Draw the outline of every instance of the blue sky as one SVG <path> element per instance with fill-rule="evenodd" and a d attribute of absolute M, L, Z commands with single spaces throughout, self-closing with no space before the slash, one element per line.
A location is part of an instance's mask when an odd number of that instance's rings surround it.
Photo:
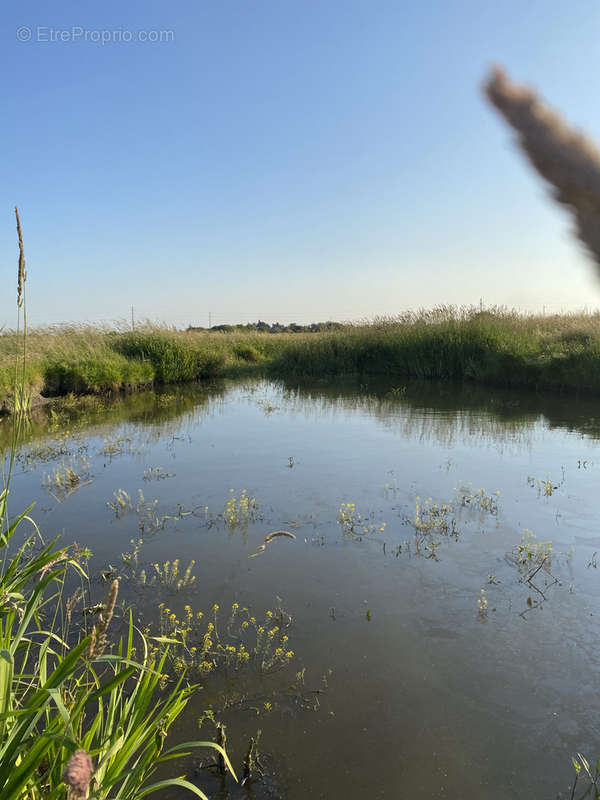
<path fill-rule="evenodd" d="M 570 233 L 571 218 L 549 201 L 546 188 L 515 149 L 505 123 L 483 102 L 479 86 L 493 60 L 504 64 L 513 78 L 532 84 L 575 125 L 600 138 L 600 3 L 550 0 L 379 2 L 375 0 L 226 0 L 25 2 L 4 7 L 1 37 L 3 120 L 0 136 L 4 158 L 0 210 L 0 325 L 13 326 L 16 246 L 12 206 L 20 205 L 29 271 L 29 312 L 33 323 L 124 318 L 131 312 L 181 325 L 216 323 L 260 318 L 285 322 L 369 317 L 443 303 L 494 303 L 551 310 L 600 306 L 600 289 L 588 260 Z M 164 42 L 135 42 L 139 31 L 169 31 Z M 103 30 L 116 39 L 131 34 L 134 41 L 94 42 Z M 30 30 L 30 41 L 17 41 L 17 30 Z"/>

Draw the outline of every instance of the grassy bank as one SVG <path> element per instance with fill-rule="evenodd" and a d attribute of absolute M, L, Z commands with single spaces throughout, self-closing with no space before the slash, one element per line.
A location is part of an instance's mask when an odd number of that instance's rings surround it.
<path fill-rule="evenodd" d="M 88 326 L 59 326 L 29 330 L 27 338 L 27 356 L 24 379 L 28 392 L 34 398 L 60 396 L 68 394 L 97 394 L 143 388 L 156 384 L 178 383 L 258 372 L 272 362 L 292 334 L 232 333 L 191 331 L 187 332 L 156 326 L 145 326 L 132 331 L 107 330 Z M 11 410 L 12 390 L 15 379 L 15 358 L 23 347 L 16 333 L 10 331 L 0 335 L 0 409 Z"/>
<path fill-rule="evenodd" d="M 166 329 L 149 327 L 133 332 L 111 331 L 82 326 L 74 327 L 63 326 L 55 328 L 30 330 L 28 334 L 25 384 L 34 399 L 41 394 L 48 397 L 70 394 L 93 394 L 142 388 L 157 383 L 175 383 L 214 377 L 223 373 L 228 362 L 244 361 L 235 355 L 235 343 L 213 340 Z M 0 405 L 9 409 L 15 377 L 14 370 L 15 355 L 20 345 L 16 333 L 8 332 L 0 337 Z"/>
<path fill-rule="evenodd" d="M 26 382 L 32 396 L 95 393 L 133 389 L 160 383 L 170 383 L 267 371 L 281 377 L 314 377 L 356 374 L 383 375 L 398 381 L 408 377 L 474 380 L 483 384 L 600 392 L 600 314 L 544 315 L 523 315 L 498 309 L 484 312 L 472 309 L 440 308 L 431 311 L 308 333 L 264 333 L 252 331 L 181 331 L 148 326 L 129 332 L 83 327 L 62 327 L 29 331 Z M 14 377 L 14 360 L 19 340 L 10 332 L 0 335 L 0 402 L 8 408 Z"/>
<path fill-rule="evenodd" d="M 470 309 L 440 308 L 432 311 L 406 315 L 400 318 L 377 321 L 368 325 L 346 326 L 342 331 L 298 339 L 290 338 L 271 363 L 271 368 L 280 375 L 317 376 L 356 373 L 364 375 L 384 375 L 399 382 L 403 377 L 469 380 L 496 386 L 541 388 L 600 392 L 600 314 L 554 315 L 521 315 L 503 310 L 481 311 Z"/>

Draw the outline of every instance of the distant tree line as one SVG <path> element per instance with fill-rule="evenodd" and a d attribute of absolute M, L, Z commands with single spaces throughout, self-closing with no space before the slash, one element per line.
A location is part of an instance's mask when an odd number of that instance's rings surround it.
<path fill-rule="evenodd" d="M 251 323 L 230 325 L 226 324 L 216 325 L 209 328 L 189 325 L 187 331 L 201 331 L 231 333 L 236 332 L 286 333 L 316 333 L 324 331 L 329 331 L 341 329 L 344 325 L 342 323 L 331 321 L 312 323 L 308 325 L 301 325 L 293 322 L 288 325 L 284 325 L 278 322 L 272 324 L 259 320 L 257 322 Z"/>

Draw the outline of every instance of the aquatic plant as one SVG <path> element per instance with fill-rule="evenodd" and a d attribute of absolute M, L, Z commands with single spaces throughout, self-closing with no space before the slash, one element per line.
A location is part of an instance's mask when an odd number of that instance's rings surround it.
<path fill-rule="evenodd" d="M 241 608 L 238 603 L 233 603 L 229 617 L 222 626 L 220 619 L 220 607 L 215 603 L 210 612 L 194 611 L 190 605 L 185 605 L 183 613 L 179 616 L 162 602 L 159 604 L 160 616 L 160 635 L 153 637 L 148 633 L 155 654 L 168 651 L 168 659 L 177 675 L 188 669 L 205 675 L 219 669 L 235 672 L 250 665 L 262 675 L 271 674 L 288 665 L 294 657 L 294 651 L 290 648 L 287 630 L 293 620 L 281 607 L 266 611 L 262 619 L 257 619 L 247 607 Z"/>
<path fill-rule="evenodd" d="M 500 491 L 496 490 L 493 494 L 488 494 L 484 488 L 473 490 L 470 482 L 464 485 L 460 481 L 458 487 L 453 490 L 458 497 L 461 506 L 465 507 L 476 508 L 491 515 L 497 515 L 498 511 L 498 500 L 500 496 Z"/>
<path fill-rule="evenodd" d="M 278 410 L 279 410 L 277 406 L 273 405 L 269 400 L 264 399 L 257 404 L 260 408 L 262 408 L 266 416 L 268 416 Z"/>
<path fill-rule="evenodd" d="M 179 558 L 172 561 L 166 561 L 161 565 L 156 562 L 152 565 L 157 575 L 150 578 L 149 583 L 151 585 L 158 583 L 177 591 L 192 586 L 196 579 L 192 572 L 196 560 L 191 560 L 184 572 L 180 576 L 179 565 Z M 145 577 L 142 572 L 140 575 L 140 583 L 146 583 Z"/>
<path fill-rule="evenodd" d="M 514 559 L 519 566 L 528 569 L 533 565 L 539 565 L 551 559 L 553 547 L 551 540 L 538 541 L 534 533 L 530 529 L 525 529 L 520 542 L 513 550 Z"/>
<path fill-rule="evenodd" d="M 84 455 L 70 460 L 70 462 L 62 462 L 57 465 L 51 473 L 44 474 L 42 481 L 42 485 L 47 488 L 56 499 L 61 502 L 78 489 L 91 483 L 90 474 L 91 463 Z"/>
<path fill-rule="evenodd" d="M 415 499 L 415 507 L 414 516 L 410 522 L 417 533 L 426 534 L 436 531 L 445 535 L 458 536 L 457 520 L 455 516 L 456 512 L 455 506 L 450 503 L 434 503 L 430 496 L 423 501 L 418 495 Z"/>
<path fill-rule="evenodd" d="M 138 515 L 138 525 L 141 533 L 155 532 L 163 529 L 170 515 L 159 515 L 156 510 L 158 504 L 158 500 L 147 501 L 142 490 L 138 488 L 138 501 L 134 509 Z"/>
<path fill-rule="evenodd" d="M 529 589 L 533 590 L 533 594 L 529 594 L 526 599 L 526 608 L 520 613 L 523 617 L 533 609 L 540 608 L 547 599 L 547 590 L 560 584 L 559 580 L 552 572 L 554 554 L 551 540 L 538 541 L 534 533 L 528 529 L 524 529 L 520 544 L 516 545 L 506 557 L 507 562 L 515 565 L 520 575 L 519 582 Z M 572 550 L 567 559 L 571 558 Z"/>
<path fill-rule="evenodd" d="M 548 474 L 545 479 L 536 480 L 533 476 L 527 476 L 527 482 L 530 487 L 537 487 L 538 495 L 546 497 L 552 496 L 555 491 L 559 489 L 564 482 L 564 474 L 562 479 L 559 483 L 555 483 Z"/>
<path fill-rule="evenodd" d="M 163 468 L 159 466 L 155 467 L 150 466 L 144 471 L 143 476 L 143 480 L 148 482 L 154 480 L 163 480 L 168 478 L 173 477 L 173 474 L 168 472 Z"/>
<path fill-rule="evenodd" d="M 258 517 L 258 505 L 255 498 L 249 495 L 246 489 L 241 490 L 239 497 L 236 497 L 234 489 L 229 489 L 230 496 L 226 502 L 222 515 L 223 518 L 232 531 L 241 526 L 246 526 L 248 523 L 256 521 Z"/>
<path fill-rule="evenodd" d="M 113 494 L 114 499 L 111 501 L 107 501 L 107 506 L 114 512 L 117 519 L 121 518 L 125 514 L 133 508 L 133 506 L 130 495 L 124 489 L 117 489 Z"/>
<path fill-rule="evenodd" d="M 147 501 L 141 487 L 138 491 L 138 498 L 134 507 L 130 494 L 122 488 L 114 491 L 112 500 L 107 501 L 107 507 L 114 512 L 116 519 L 120 519 L 127 514 L 133 511 L 138 515 L 138 526 L 141 533 L 153 533 L 164 529 L 167 521 L 179 519 L 192 513 L 179 508 L 174 514 L 159 515 L 157 511 L 158 499 Z"/>
<path fill-rule="evenodd" d="M 99 452 L 99 454 L 109 458 L 111 460 L 118 455 L 129 454 L 133 454 L 132 441 L 131 437 L 126 437 L 120 434 L 109 437 L 105 437 L 104 442 L 104 447 Z"/>
<path fill-rule="evenodd" d="M 359 538 L 360 536 L 385 532 L 387 522 L 375 522 L 373 513 L 368 517 L 364 517 L 358 512 L 354 503 L 341 503 L 338 512 L 337 522 L 342 527 L 343 534 L 351 538 Z"/>

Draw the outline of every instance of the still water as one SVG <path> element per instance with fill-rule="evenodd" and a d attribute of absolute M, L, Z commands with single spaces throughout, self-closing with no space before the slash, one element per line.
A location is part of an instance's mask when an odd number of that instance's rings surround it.
<path fill-rule="evenodd" d="M 428 383 L 402 386 L 335 384 L 290 385 L 261 381 L 174 389 L 130 396 L 98 409 L 35 420 L 20 451 L 11 495 L 13 512 L 36 499 L 34 515 L 47 539 L 57 534 L 90 547 L 93 600 L 102 599 L 101 569 L 122 570 L 122 557 L 141 539 L 136 579 L 122 581 L 121 599 L 136 606 L 142 622 L 157 634 L 160 601 L 183 618 L 185 605 L 209 613 L 215 603 L 228 615 L 233 602 L 257 617 L 280 606 L 293 620 L 286 632 L 293 659 L 273 675 L 211 675 L 172 735 L 186 740 L 213 736 L 208 722 L 198 731 L 198 719 L 210 705 L 228 725 L 228 748 L 237 767 L 258 728 L 265 777 L 244 788 L 224 783 L 207 768 L 188 773 L 211 797 L 357 800 L 361 798 L 553 798 L 570 796 L 571 755 L 582 751 L 593 764 L 600 750 L 600 571 L 595 563 L 600 546 L 600 418 L 595 401 Z M 177 590 L 160 582 L 147 586 L 155 567 L 177 558 L 182 572 L 193 558 L 194 583 Z M 242 490 L 256 502 L 251 514 L 232 523 L 223 514 L 232 497 L 237 509 Z M 55 480 L 67 465 L 81 476 L 73 491 Z M 278 537 L 259 549 L 270 532 L 284 529 L 296 537 Z"/>

